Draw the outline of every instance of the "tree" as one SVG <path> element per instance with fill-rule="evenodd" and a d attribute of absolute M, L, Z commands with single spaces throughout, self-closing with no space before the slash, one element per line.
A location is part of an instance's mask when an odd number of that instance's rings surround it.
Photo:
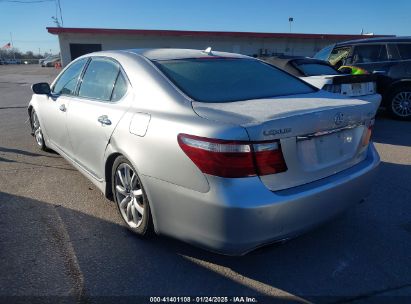
<path fill-rule="evenodd" d="M 0 58 L 5 59 L 15 59 L 13 58 L 20 59 L 39 59 L 44 57 L 41 55 L 36 55 L 32 52 L 34 51 L 28 51 L 24 53 L 21 52 L 16 48 L 12 49 L 0 49 Z M 47 53 L 43 56 L 45 57 L 48 55 Z"/>

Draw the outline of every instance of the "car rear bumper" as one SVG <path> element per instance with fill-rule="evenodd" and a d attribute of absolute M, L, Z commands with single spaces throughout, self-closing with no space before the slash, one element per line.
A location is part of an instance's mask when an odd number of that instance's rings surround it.
<path fill-rule="evenodd" d="M 274 192 L 269 191 L 257 177 L 248 178 L 228 179 L 208 176 L 210 191 L 206 193 L 201 193 L 150 177 L 144 175 L 143 180 L 150 200 L 156 229 L 158 233 L 175 237 L 182 240 L 223 254 L 236 255 L 244 254 L 262 245 L 296 236 L 319 224 L 324 222 L 343 212 L 346 208 L 360 201 L 368 195 L 375 171 L 380 161 L 378 154 L 372 144 L 370 144 L 366 159 L 360 163 L 348 169 L 326 178 L 308 184 L 285 190 Z"/>

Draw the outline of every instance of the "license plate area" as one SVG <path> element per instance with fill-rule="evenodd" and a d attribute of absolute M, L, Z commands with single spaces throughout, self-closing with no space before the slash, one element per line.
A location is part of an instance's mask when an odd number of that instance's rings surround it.
<path fill-rule="evenodd" d="M 364 84 L 360 83 L 353 83 L 352 85 L 351 83 L 352 94 L 355 95 L 360 95 L 365 93 Z"/>
<path fill-rule="evenodd" d="M 297 154 L 303 168 L 309 171 L 318 170 L 345 162 L 352 159 L 357 155 L 362 136 L 364 130 L 364 126 L 358 126 L 328 133 L 324 132 L 319 134 L 297 138 Z"/>
<path fill-rule="evenodd" d="M 350 96 L 360 96 L 375 93 L 373 87 L 374 89 L 373 83 L 371 82 L 364 82 L 362 83 L 356 83 L 342 84 L 341 88 L 341 92 L 343 95 Z"/>

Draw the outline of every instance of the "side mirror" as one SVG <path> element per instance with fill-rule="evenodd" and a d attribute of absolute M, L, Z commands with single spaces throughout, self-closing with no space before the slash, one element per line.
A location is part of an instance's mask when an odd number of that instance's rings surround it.
<path fill-rule="evenodd" d="M 48 95 L 52 92 L 51 91 L 50 87 L 48 83 L 43 82 L 41 83 L 37 83 L 32 85 L 32 91 L 36 94 Z"/>

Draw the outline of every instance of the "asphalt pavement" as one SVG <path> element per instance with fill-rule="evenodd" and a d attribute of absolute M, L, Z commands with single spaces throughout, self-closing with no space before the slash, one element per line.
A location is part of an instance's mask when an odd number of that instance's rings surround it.
<path fill-rule="evenodd" d="M 56 69 L 22 65 L 18 66 L 0 66 L 0 302 L 61 302 L 150 302 L 148 296 L 204 296 L 229 296 L 232 302 L 235 296 L 254 297 L 259 302 L 368 303 L 411 303 L 411 123 L 392 120 L 382 114 L 377 118 L 373 138 L 382 161 L 370 196 L 362 203 L 355 206 L 333 221 L 287 243 L 267 246 L 242 257 L 230 257 L 214 254 L 172 239 L 159 236 L 145 241 L 125 230 L 113 202 L 104 198 L 94 185 L 57 154 L 40 151 L 30 133 L 26 108 L 31 95 L 30 85 L 34 82 L 51 81 L 57 74 Z"/>

